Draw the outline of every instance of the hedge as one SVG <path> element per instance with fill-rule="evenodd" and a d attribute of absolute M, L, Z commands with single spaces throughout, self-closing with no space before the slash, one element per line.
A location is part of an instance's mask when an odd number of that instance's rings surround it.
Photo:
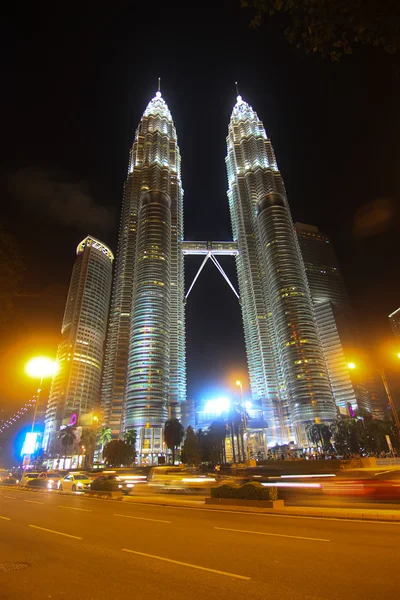
<path fill-rule="evenodd" d="M 212 488 L 211 493 L 211 498 L 223 498 L 249 500 L 266 500 L 268 501 L 277 500 L 278 496 L 278 491 L 277 487 L 273 486 L 264 487 L 260 482 L 251 482 L 240 486 L 236 485 L 226 484 Z"/>

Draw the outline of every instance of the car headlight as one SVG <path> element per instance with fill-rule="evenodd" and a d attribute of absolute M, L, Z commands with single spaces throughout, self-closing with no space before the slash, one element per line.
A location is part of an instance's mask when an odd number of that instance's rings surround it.
<path fill-rule="evenodd" d="M 83 486 L 84 485 L 80 482 L 78 482 L 77 486 L 79 487 L 77 488 L 82 488 Z"/>
<path fill-rule="evenodd" d="M 118 484 L 118 488 L 122 488 L 123 486 L 120 484 Z"/>

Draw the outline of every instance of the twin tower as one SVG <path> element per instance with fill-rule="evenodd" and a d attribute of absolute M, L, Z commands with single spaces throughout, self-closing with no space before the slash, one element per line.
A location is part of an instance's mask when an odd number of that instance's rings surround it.
<path fill-rule="evenodd" d="M 137 429 L 140 448 L 155 457 L 162 449 L 162 428 L 168 417 L 180 415 L 180 405 L 186 398 L 184 255 L 191 253 L 189 247 L 201 250 L 205 243 L 183 242 L 183 193 L 181 177 L 181 159 L 175 127 L 168 107 L 159 90 L 147 106 L 137 129 L 130 154 L 127 180 L 125 184 L 106 350 L 102 390 L 103 417 L 115 435 L 130 429 Z M 238 95 L 229 123 L 226 160 L 229 204 L 234 241 L 229 244 L 217 243 L 210 246 L 235 248 L 237 271 L 252 398 L 252 402 L 262 413 L 270 443 L 304 442 L 306 423 L 334 420 L 336 411 L 305 272 L 282 178 L 278 168 L 272 145 L 255 111 Z M 208 247 L 204 252 L 213 253 Z"/>

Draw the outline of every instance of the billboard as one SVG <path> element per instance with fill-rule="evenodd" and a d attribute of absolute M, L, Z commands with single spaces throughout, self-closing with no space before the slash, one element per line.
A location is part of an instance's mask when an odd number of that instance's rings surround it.
<path fill-rule="evenodd" d="M 30 432 L 26 433 L 24 442 L 22 446 L 21 456 L 34 454 L 37 448 L 39 440 L 40 434 L 36 432 Z"/>

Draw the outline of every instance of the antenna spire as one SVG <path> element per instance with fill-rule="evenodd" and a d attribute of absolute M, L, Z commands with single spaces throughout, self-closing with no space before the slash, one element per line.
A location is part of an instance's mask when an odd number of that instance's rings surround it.
<path fill-rule="evenodd" d="M 238 83 L 236 80 L 235 84 L 236 88 L 236 92 L 238 96 L 239 94 Z"/>
<path fill-rule="evenodd" d="M 158 76 L 158 90 L 160 93 L 161 80 L 160 76 L 159 78 Z"/>

